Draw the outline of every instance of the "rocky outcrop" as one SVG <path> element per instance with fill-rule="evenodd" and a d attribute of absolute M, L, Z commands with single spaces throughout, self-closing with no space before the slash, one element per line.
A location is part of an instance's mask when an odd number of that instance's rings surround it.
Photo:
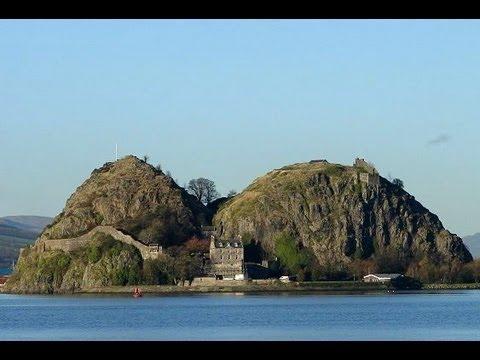
<path fill-rule="evenodd" d="M 100 168 L 93 171 L 91 175 L 69 198 L 64 209 L 41 234 L 34 245 L 21 252 L 15 271 L 7 285 L 11 292 L 45 293 L 73 291 L 94 286 L 121 285 L 139 282 L 142 275 L 143 260 L 157 259 L 162 254 L 157 245 L 163 248 L 181 244 L 192 236 L 201 234 L 201 225 L 207 224 L 212 213 L 193 196 L 177 185 L 173 179 L 145 162 L 133 156 L 128 156 L 113 163 L 107 163 Z"/>
<path fill-rule="evenodd" d="M 133 245 L 114 239 L 111 235 L 100 232 L 96 232 L 88 242 L 79 247 L 67 252 L 60 249 L 55 249 L 43 251 L 33 248 L 26 249 L 19 258 L 15 271 L 5 285 L 6 291 L 14 293 L 59 293 L 72 292 L 93 287 L 117 285 L 138 284 L 141 280 L 143 260 L 139 250 Z"/>
<path fill-rule="evenodd" d="M 324 161 L 290 165 L 270 172 L 264 176 L 255 180 L 248 188 L 223 204 L 215 216 L 213 221 L 221 236 L 230 237 L 241 234 L 246 242 L 251 238 L 259 241 L 265 251 L 272 255 L 275 250 L 275 235 L 284 231 L 293 234 L 301 245 L 311 248 L 320 263 L 330 262 L 347 263 L 354 259 L 367 259 L 383 253 L 395 253 L 407 259 L 432 258 L 439 262 L 461 261 L 467 262 L 473 259 L 460 238 L 444 229 L 441 221 L 404 190 L 378 175 L 362 167 L 331 164 Z"/>
<path fill-rule="evenodd" d="M 107 163 L 100 168 L 93 171 L 91 175 L 69 198 L 64 209 L 42 233 L 39 239 L 54 239 L 73 238 L 84 234 L 99 225 L 107 225 L 112 226 L 146 244 L 155 243 L 165 246 L 181 243 L 190 236 L 199 232 L 200 225 L 206 222 L 208 210 L 198 200 L 176 184 L 173 180 L 152 166 L 133 156 L 128 156 L 115 162 Z"/>

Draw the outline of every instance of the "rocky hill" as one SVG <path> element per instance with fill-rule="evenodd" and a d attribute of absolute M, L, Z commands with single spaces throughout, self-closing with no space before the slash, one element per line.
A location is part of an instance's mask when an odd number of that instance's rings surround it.
<path fill-rule="evenodd" d="M 55 239 L 76 237 L 85 233 L 98 225 L 110 225 L 131 235 L 138 240 L 146 244 L 155 243 L 165 246 L 181 243 L 194 234 L 198 233 L 200 225 L 206 221 L 208 211 L 204 205 L 178 185 L 170 178 L 157 169 L 134 156 L 128 156 L 115 162 L 108 163 L 92 172 L 90 177 L 80 186 L 76 190 L 67 201 L 64 209 L 42 233 L 40 238 L 47 239 Z"/>
<path fill-rule="evenodd" d="M 194 235 L 198 235 L 202 224 L 206 224 L 211 216 L 211 211 L 162 172 L 134 156 L 128 156 L 113 163 L 108 163 L 93 171 L 90 176 L 69 198 L 64 209 L 43 231 L 32 247 L 27 247 L 20 255 L 14 272 L 5 287 L 8 291 L 20 293 L 48 293 L 74 291 L 79 289 L 100 286 L 137 284 L 149 278 L 146 274 L 152 266 L 141 249 L 145 248 L 144 244 L 158 244 L 165 248 L 174 245 L 180 245 Z M 154 278 L 164 270 L 156 269 Z M 119 237 L 130 241 L 119 241 Z M 168 255 L 164 259 L 168 264 Z M 107 231 L 97 229 L 112 229 Z"/>
<path fill-rule="evenodd" d="M 472 261 L 472 257 L 460 238 L 444 229 L 440 220 L 400 187 L 394 185 L 367 166 L 346 166 L 319 161 L 289 165 L 273 171 L 257 179 L 241 193 L 224 203 L 213 219 L 222 236 L 229 237 L 241 234 L 245 242 L 253 239 L 259 242 L 265 252 L 271 256 L 275 253 L 275 241 L 277 234 L 286 232 L 293 235 L 298 245 L 311 249 L 320 263 L 348 263 L 355 259 L 373 259 L 387 253 L 409 260 L 425 258 L 433 259 L 438 263 L 446 263 L 456 259 L 462 262 Z"/>
<path fill-rule="evenodd" d="M 308 273 L 311 279 L 343 278 L 330 268 L 344 266 L 349 272 L 348 278 L 356 274 L 355 263 L 380 263 L 382 259 L 401 260 L 405 271 L 410 264 L 419 271 L 428 274 L 438 268 L 442 273 L 451 271 L 450 265 L 470 262 L 472 256 L 459 237 L 444 229 L 440 220 L 400 187 L 381 177 L 372 166 L 363 161 L 357 161 L 354 166 L 331 164 L 323 160 L 291 165 L 272 171 L 256 180 L 241 193 L 233 197 L 217 199 L 206 207 L 162 172 L 134 156 L 128 156 L 93 171 L 91 175 L 69 198 L 64 209 L 44 230 L 33 247 L 25 249 L 21 254 L 14 273 L 5 286 L 10 292 L 45 293 L 75 291 L 82 288 L 116 285 L 172 283 L 186 274 L 198 274 L 199 263 L 189 255 L 182 258 L 181 251 L 161 253 L 162 261 L 155 263 L 146 258 L 139 244 L 160 244 L 164 249 L 174 245 L 181 245 L 193 235 L 199 235 L 201 225 L 208 224 L 214 212 L 213 222 L 221 238 L 227 238 L 241 235 L 245 246 L 245 258 L 257 262 L 279 258 L 281 262 L 271 261 L 273 273 L 285 271 L 301 276 Z M 114 232 L 95 233 L 101 226 Z M 121 242 L 117 236 L 131 240 Z"/>

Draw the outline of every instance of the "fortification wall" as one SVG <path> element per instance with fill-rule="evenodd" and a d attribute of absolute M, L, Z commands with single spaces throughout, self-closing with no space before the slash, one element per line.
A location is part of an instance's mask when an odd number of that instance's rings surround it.
<path fill-rule="evenodd" d="M 40 251 L 46 251 L 61 250 L 66 252 L 70 252 L 75 250 L 87 244 L 90 238 L 72 238 L 70 239 L 55 239 L 43 240 L 38 244 Z"/>
<path fill-rule="evenodd" d="M 226 280 L 216 279 L 213 277 L 195 277 L 190 285 L 191 286 L 244 286 L 249 284 L 248 280 Z"/>
<path fill-rule="evenodd" d="M 280 281 L 277 279 L 253 279 L 250 281 L 254 284 L 259 285 L 272 285 L 277 283 Z"/>
<path fill-rule="evenodd" d="M 162 251 L 154 251 L 148 246 L 136 240 L 129 235 L 125 234 L 111 226 L 98 226 L 85 234 L 75 238 L 57 239 L 40 239 L 35 246 L 40 251 L 62 250 L 66 252 L 70 252 L 86 245 L 96 233 L 101 233 L 112 236 L 116 240 L 136 247 L 140 252 L 143 259 L 154 259 L 158 258 Z"/>

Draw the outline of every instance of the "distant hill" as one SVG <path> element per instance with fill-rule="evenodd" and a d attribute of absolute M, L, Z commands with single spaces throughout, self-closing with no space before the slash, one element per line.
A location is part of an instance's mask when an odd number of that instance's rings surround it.
<path fill-rule="evenodd" d="M 12 262 L 17 260 L 20 248 L 25 246 L 34 242 L 45 226 L 52 222 L 53 219 L 49 217 L 35 216 L 7 216 L 5 217 L 0 217 L 0 268 L 6 268 L 11 266 Z"/>
<path fill-rule="evenodd" d="M 0 217 L 0 225 L 6 225 L 14 227 L 25 230 L 30 230 L 37 233 L 41 232 L 44 228 L 46 226 L 52 222 L 53 218 L 49 217 L 39 216 L 6 216 L 4 217 Z"/>
<path fill-rule="evenodd" d="M 466 236 L 463 239 L 464 244 L 467 246 L 471 253 L 474 258 L 479 258 L 480 256 L 480 233 L 477 233 L 472 235 Z"/>

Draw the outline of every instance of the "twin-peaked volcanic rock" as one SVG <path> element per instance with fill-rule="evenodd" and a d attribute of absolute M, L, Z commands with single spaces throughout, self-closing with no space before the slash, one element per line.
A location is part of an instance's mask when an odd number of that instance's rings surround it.
<path fill-rule="evenodd" d="M 373 260 L 378 265 L 382 258 L 401 259 L 405 269 L 411 264 L 421 264 L 425 258 L 433 266 L 472 261 L 472 256 L 459 237 L 445 230 L 438 217 L 430 212 L 404 190 L 381 177 L 369 164 L 359 160 L 352 166 L 331 164 L 323 160 L 291 165 L 272 171 L 257 179 L 241 193 L 233 197 L 219 199 L 206 207 L 162 172 L 133 156 L 128 156 L 93 171 L 91 175 L 69 198 L 64 209 L 43 232 L 33 247 L 28 247 L 21 253 L 14 273 L 4 288 L 12 292 L 42 293 L 63 292 L 102 286 L 136 284 L 146 280 L 146 257 L 138 252 L 137 240 L 145 244 L 159 244 L 166 248 L 173 245 L 180 245 L 193 235 L 199 235 L 202 224 L 207 224 L 215 211 L 213 222 L 220 237 L 226 239 L 241 235 L 245 245 L 254 239 L 257 244 L 245 248 L 255 249 L 255 261 L 270 260 L 276 257 L 276 244 L 285 235 L 316 259 L 316 269 L 333 265 L 341 268 L 355 260 Z M 134 242 L 124 243 L 110 233 L 91 235 L 99 225 L 126 236 Z"/>

